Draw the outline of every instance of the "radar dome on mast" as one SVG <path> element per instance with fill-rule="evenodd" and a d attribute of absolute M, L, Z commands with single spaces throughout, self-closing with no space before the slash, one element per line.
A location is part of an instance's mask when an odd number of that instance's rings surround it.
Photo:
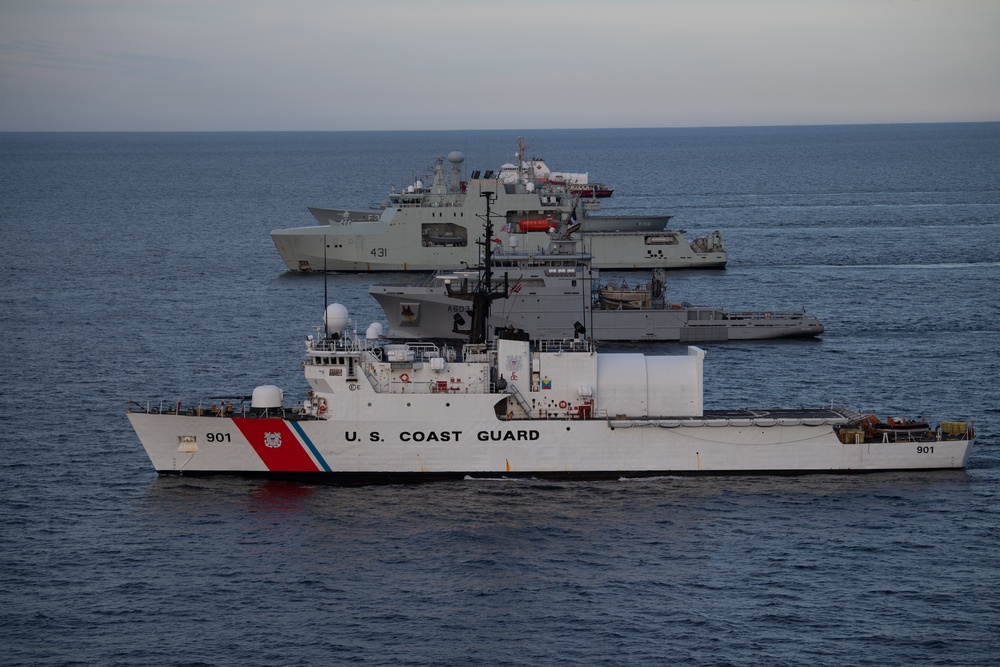
<path fill-rule="evenodd" d="M 350 322 L 347 308 L 343 305 L 339 303 L 332 303 L 327 306 L 325 313 L 324 320 L 328 330 L 335 332 L 339 332 L 345 329 Z"/>
<path fill-rule="evenodd" d="M 452 192 L 458 192 L 461 188 L 461 165 L 465 162 L 465 157 L 463 153 L 457 150 L 449 153 L 447 157 L 452 166 L 451 186 Z"/>

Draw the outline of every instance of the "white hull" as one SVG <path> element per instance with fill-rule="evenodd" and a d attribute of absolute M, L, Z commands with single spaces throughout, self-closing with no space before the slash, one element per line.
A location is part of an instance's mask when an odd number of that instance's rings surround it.
<path fill-rule="evenodd" d="M 908 443 L 841 444 L 831 425 L 725 425 L 727 420 L 670 420 L 574 421 L 552 420 L 511 421 L 442 418 L 436 395 L 392 408 L 401 418 L 387 420 L 371 413 L 371 418 L 290 422 L 279 419 L 213 418 L 129 413 L 129 417 L 157 472 L 168 474 L 244 473 L 292 477 L 325 477 L 332 481 L 411 481 L 425 479 L 516 476 L 562 478 L 607 478 L 676 474 L 865 472 L 888 470 L 964 468 L 972 442 L 967 440 Z M 281 434 L 279 447 L 267 447 L 261 434 L 256 444 L 247 439 L 264 431 Z M 193 436 L 198 444 L 195 451 L 185 451 L 181 436 Z M 449 414 L 464 414 L 464 401 L 456 400 Z M 360 401 L 352 407 L 361 414 L 375 412 Z"/>

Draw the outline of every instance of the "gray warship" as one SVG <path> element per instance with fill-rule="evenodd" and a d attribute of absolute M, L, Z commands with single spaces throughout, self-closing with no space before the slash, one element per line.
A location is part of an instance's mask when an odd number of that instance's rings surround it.
<path fill-rule="evenodd" d="M 590 254 L 583 251 L 574 224 L 552 233 L 545 246 L 530 250 L 520 235 L 511 236 L 509 244 L 498 244 L 494 238 L 488 256 L 491 264 L 489 292 L 505 294 L 492 307 L 491 323 L 496 328 L 521 329 L 533 339 L 560 339 L 583 335 L 599 341 L 662 341 L 697 342 L 816 337 L 825 330 L 819 319 L 802 311 L 727 311 L 720 308 L 667 300 L 664 270 L 655 268 L 648 280 L 602 282 Z M 474 317 L 473 298 L 486 274 L 481 265 L 456 271 L 439 271 L 422 283 L 407 285 L 373 285 L 368 290 L 385 312 L 389 326 L 386 337 L 398 339 L 463 339 L 465 326 Z"/>
<path fill-rule="evenodd" d="M 319 225 L 271 230 L 272 241 L 290 271 L 334 271 L 357 272 L 380 271 L 433 271 L 441 269 L 458 269 L 479 263 L 480 254 L 476 242 L 485 233 L 482 191 L 495 193 L 492 212 L 504 220 L 496 234 L 502 240 L 518 234 L 531 244 L 545 244 L 549 230 L 569 220 L 580 224 L 580 237 L 592 255 L 594 267 L 625 270 L 643 269 L 722 268 L 727 264 L 727 254 L 719 231 L 688 241 L 683 230 L 667 229 L 671 215 L 645 216 L 593 215 L 601 206 L 595 198 L 585 198 L 566 184 L 529 178 L 521 159 L 513 176 L 506 170 L 473 172 L 468 182 L 462 179 L 463 154 L 455 150 L 446 157 L 451 166 L 451 179 L 445 176 L 444 157 L 436 158 L 430 186 L 419 179 L 401 192 L 390 192 L 384 207 L 366 210 L 309 208 Z"/>

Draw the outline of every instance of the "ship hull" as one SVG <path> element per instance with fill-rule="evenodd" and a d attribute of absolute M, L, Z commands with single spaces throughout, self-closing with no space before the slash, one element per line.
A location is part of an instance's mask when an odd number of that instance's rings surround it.
<path fill-rule="evenodd" d="M 214 475 L 222 474 L 305 479 L 338 483 L 385 483 L 430 481 L 471 477 L 523 477 L 565 479 L 592 479 L 683 474 L 757 474 L 852 473 L 895 470 L 957 469 L 965 466 L 973 440 L 843 444 L 833 429 L 836 418 L 786 411 L 781 418 L 730 418 L 707 415 L 694 419 L 633 419 L 531 420 L 473 419 L 460 416 L 485 407 L 482 395 L 463 402 L 461 394 L 454 396 L 449 409 L 431 409 L 440 402 L 413 394 L 406 403 L 393 403 L 393 414 L 378 419 L 364 418 L 365 413 L 378 411 L 359 402 L 355 409 L 362 418 L 309 420 L 222 418 L 129 412 L 129 418 L 158 474 Z"/>
<path fill-rule="evenodd" d="M 675 309 L 609 310 L 587 307 L 585 298 L 567 288 L 564 292 L 549 291 L 536 295 L 528 288 L 495 305 L 494 324 L 525 330 L 533 339 L 573 337 L 573 322 L 583 321 L 591 338 L 601 341 L 629 341 L 706 342 L 814 337 L 820 335 L 824 329 L 818 319 L 798 313 L 760 312 L 726 315 L 720 310 L 704 307 L 686 307 Z M 397 339 L 421 339 L 459 340 L 464 335 L 455 331 L 455 316 L 469 317 L 472 302 L 451 297 L 440 287 L 374 285 L 368 291 L 378 301 L 388 320 L 390 337 Z"/>
<path fill-rule="evenodd" d="M 324 225 L 276 230 L 271 233 L 272 239 L 286 267 L 293 271 L 392 272 L 454 270 L 479 264 L 479 246 L 467 239 L 474 238 L 471 234 L 465 236 L 465 244 L 427 244 L 419 234 L 419 226 L 393 226 L 385 221 L 334 226 Z M 686 244 L 663 245 L 649 240 L 649 235 L 638 232 L 606 232 L 581 233 L 583 244 L 593 256 L 594 268 L 625 270 L 724 268 L 728 260 L 726 251 L 697 253 Z M 544 246 L 549 240 L 548 233 L 538 231 L 521 234 L 527 247 Z M 509 243 L 509 233 L 496 233 L 497 238 Z"/>

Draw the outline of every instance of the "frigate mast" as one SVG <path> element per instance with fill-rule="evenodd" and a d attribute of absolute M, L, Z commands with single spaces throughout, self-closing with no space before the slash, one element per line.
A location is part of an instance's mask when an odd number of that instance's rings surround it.
<path fill-rule="evenodd" d="M 485 343 L 488 339 L 491 304 L 494 299 L 509 298 L 509 287 L 508 278 L 505 273 L 502 288 L 493 289 L 492 258 L 492 249 L 493 229 L 491 217 L 491 203 L 495 198 L 495 191 L 481 191 L 479 195 L 485 199 L 486 205 L 484 238 L 475 242 L 483 247 L 482 255 L 483 263 L 479 268 L 481 277 L 473 296 L 472 320 L 469 330 L 459 330 L 457 322 L 454 331 L 468 334 L 471 343 Z"/>

